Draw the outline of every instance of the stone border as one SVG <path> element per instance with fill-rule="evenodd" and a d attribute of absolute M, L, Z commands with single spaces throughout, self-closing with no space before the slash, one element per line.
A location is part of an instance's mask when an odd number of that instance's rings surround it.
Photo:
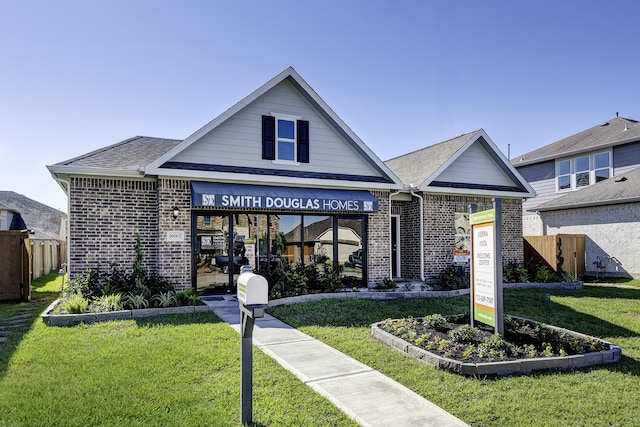
<path fill-rule="evenodd" d="M 577 355 L 524 359 L 512 361 L 486 362 L 473 363 L 460 361 L 435 354 L 412 344 L 383 330 L 379 326 L 383 321 L 371 325 L 371 335 L 384 344 L 395 349 L 420 362 L 466 376 L 502 376 L 518 374 L 529 374 L 533 372 L 547 370 L 565 370 L 589 367 L 619 362 L 622 355 L 621 348 L 613 344 L 603 340 L 576 332 L 538 322 L 542 325 L 570 334 L 590 339 L 596 339 L 610 346 L 609 350 L 581 354 Z"/>
<path fill-rule="evenodd" d="M 213 311 L 213 307 L 205 305 L 195 306 L 187 306 L 160 308 L 154 308 L 95 313 L 69 314 L 53 314 L 53 311 L 60 300 L 56 300 L 43 312 L 41 316 L 44 323 L 48 326 L 73 326 L 82 323 L 92 323 L 113 320 L 124 320 L 144 318 L 172 314 L 192 314 Z"/>
<path fill-rule="evenodd" d="M 292 297 L 287 297 L 269 301 L 268 308 L 279 306 L 305 302 L 338 299 L 342 300 L 348 299 L 389 300 L 421 298 L 450 298 L 470 294 L 470 288 L 446 291 L 405 291 L 398 289 L 391 291 L 379 291 L 367 290 L 355 292 L 349 291 L 334 293 L 329 293 L 309 294 Z M 576 282 L 531 283 L 513 283 L 503 284 L 503 289 L 529 289 L 536 288 L 566 290 L 576 290 L 583 289 L 584 285 L 582 281 Z"/>

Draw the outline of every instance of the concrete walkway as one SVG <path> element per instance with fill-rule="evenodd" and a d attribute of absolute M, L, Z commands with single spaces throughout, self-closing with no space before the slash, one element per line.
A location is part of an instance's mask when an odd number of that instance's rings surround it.
<path fill-rule="evenodd" d="M 317 392 L 326 397 L 339 408 L 363 426 L 467 426 L 467 424 L 405 387 L 369 367 L 342 353 L 266 314 L 264 318 L 256 320 L 253 335 L 253 343 Z M 213 307 L 214 313 L 229 324 L 240 333 L 240 314 L 237 298 L 224 295 L 221 299 L 204 301 L 208 305 Z"/>

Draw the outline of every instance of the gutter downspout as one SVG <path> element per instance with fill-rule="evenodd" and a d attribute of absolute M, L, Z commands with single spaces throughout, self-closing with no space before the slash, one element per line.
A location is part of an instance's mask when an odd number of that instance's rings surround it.
<path fill-rule="evenodd" d="M 70 221 L 71 217 L 70 204 L 71 189 L 70 180 L 63 179 L 56 176 L 52 174 L 53 178 L 62 186 L 66 183 L 67 191 L 67 209 L 66 232 L 66 250 L 67 254 L 66 265 L 66 269 L 65 273 L 69 273 L 71 271 L 70 264 Z M 63 276 L 63 284 L 64 282 L 64 274 Z"/>
<path fill-rule="evenodd" d="M 409 187 L 411 195 L 419 199 L 420 219 L 420 234 L 419 238 L 420 242 L 420 275 L 421 281 L 425 282 L 424 269 L 424 222 L 423 199 L 421 195 L 414 193 L 415 186 L 411 185 Z"/>
<path fill-rule="evenodd" d="M 391 231 L 392 211 L 392 200 L 391 202 L 392 197 L 398 195 L 401 191 L 399 190 L 389 194 L 389 226 Z M 389 278 L 393 279 L 392 274 L 393 274 L 392 269 L 393 261 L 391 261 L 389 265 Z M 392 244 L 390 247 L 390 255 L 391 257 L 391 252 Z M 393 245 L 393 242 L 389 242 L 392 243 Z"/>

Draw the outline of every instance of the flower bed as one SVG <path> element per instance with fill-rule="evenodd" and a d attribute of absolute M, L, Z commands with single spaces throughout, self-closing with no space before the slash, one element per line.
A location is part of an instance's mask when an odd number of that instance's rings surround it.
<path fill-rule="evenodd" d="M 621 356 L 620 347 L 596 338 L 529 320 L 505 315 L 505 338 L 493 333 L 493 329 L 482 327 L 471 328 L 468 315 L 448 316 L 433 315 L 423 318 L 388 319 L 372 325 L 372 335 L 383 343 L 395 348 L 420 361 L 464 375 L 505 375 L 551 369 L 565 369 L 580 368 L 609 363 L 619 362 Z"/>
<path fill-rule="evenodd" d="M 173 307 L 163 307 L 141 309 L 121 310 L 106 312 L 102 312 L 71 314 L 55 314 L 56 308 L 61 300 L 56 300 L 45 310 L 41 316 L 45 324 L 49 326 L 73 326 L 82 323 L 90 323 L 113 320 L 123 320 L 150 317 L 171 314 L 186 314 L 212 311 L 212 308 L 206 305 L 196 305 Z"/>

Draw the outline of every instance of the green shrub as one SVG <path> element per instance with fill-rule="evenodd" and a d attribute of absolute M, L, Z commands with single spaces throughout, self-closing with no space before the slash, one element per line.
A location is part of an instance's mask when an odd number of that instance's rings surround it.
<path fill-rule="evenodd" d="M 148 300 L 144 295 L 140 294 L 135 294 L 129 293 L 125 301 L 125 306 L 134 309 L 140 309 L 148 307 Z"/>
<path fill-rule="evenodd" d="M 392 289 L 396 289 L 397 287 L 397 282 L 394 280 L 388 277 L 387 277 L 383 279 L 382 288 L 391 290 Z"/>
<path fill-rule="evenodd" d="M 152 301 L 156 303 L 158 307 L 169 307 L 176 304 L 176 300 L 175 295 L 173 292 L 169 291 L 168 292 L 159 294 L 153 296 Z"/>
<path fill-rule="evenodd" d="M 454 265 L 450 265 L 450 266 L 441 271 L 439 275 L 439 282 L 443 289 L 450 290 L 462 289 L 470 287 L 470 282 L 469 278 L 459 266 Z"/>
<path fill-rule="evenodd" d="M 91 311 L 96 312 L 106 312 L 122 310 L 124 305 L 122 299 L 122 294 L 114 294 L 104 295 L 95 299 L 91 301 Z"/>
<path fill-rule="evenodd" d="M 198 297 L 196 291 L 192 288 L 187 289 L 189 290 L 184 291 L 180 291 L 176 292 L 174 296 L 176 305 L 181 306 L 192 306 L 198 304 Z"/>
<path fill-rule="evenodd" d="M 551 282 L 557 280 L 557 276 L 555 272 L 549 267 L 545 265 L 541 265 L 538 269 L 535 276 L 535 281 L 545 283 Z"/>
<path fill-rule="evenodd" d="M 71 314 L 78 314 L 86 312 L 89 305 L 89 300 L 83 297 L 82 294 L 76 293 L 63 301 L 61 305 L 62 309 Z"/>
<path fill-rule="evenodd" d="M 423 318 L 423 323 L 427 328 L 431 328 L 437 330 L 442 330 L 446 327 L 447 322 L 446 318 L 441 315 L 436 313 Z"/>
<path fill-rule="evenodd" d="M 448 335 L 454 343 L 470 343 L 474 342 L 477 338 L 479 333 L 478 329 L 468 324 L 457 327 L 449 331 Z"/>
<path fill-rule="evenodd" d="M 529 272 L 525 265 L 516 260 L 512 260 L 503 265 L 503 283 L 525 283 L 529 281 Z"/>

